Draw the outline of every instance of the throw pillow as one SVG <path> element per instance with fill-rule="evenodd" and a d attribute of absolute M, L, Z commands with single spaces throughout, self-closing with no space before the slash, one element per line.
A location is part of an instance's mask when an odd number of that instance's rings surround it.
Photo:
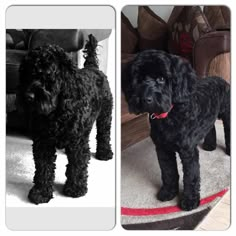
<path fill-rule="evenodd" d="M 137 32 L 132 25 L 126 16 L 122 13 L 121 14 L 121 49 L 122 53 L 126 53 L 131 54 L 136 52 L 138 40 L 138 36 Z"/>
<path fill-rule="evenodd" d="M 228 7 L 224 6 L 205 6 L 204 9 L 204 13 L 209 23 L 213 29 L 218 30 L 229 30 L 230 28 L 230 10 Z"/>
<path fill-rule="evenodd" d="M 147 6 L 139 6 L 138 15 L 138 22 L 139 44 L 139 49 L 142 50 L 151 49 L 155 49 L 166 50 L 167 48 L 167 43 L 168 31 L 167 24 L 163 19 L 158 16 Z"/>
<path fill-rule="evenodd" d="M 26 49 L 27 45 L 26 42 L 26 38 L 24 33 L 23 30 L 9 29 L 7 29 L 6 32 L 6 48 L 9 49 L 17 49 L 22 50 Z"/>
<path fill-rule="evenodd" d="M 209 24 L 200 7 L 198 6 L 186 6 L 182 7 L 181 11 L 178 16 L 175 20 L 169 27 L 169 39 L 168 48 L 171 53 L 179 55 L 187 59 L 192 63 L 192 52 L 194 44 L 200 37 L 206 33 L 211 31 L 212 29 Z"/>

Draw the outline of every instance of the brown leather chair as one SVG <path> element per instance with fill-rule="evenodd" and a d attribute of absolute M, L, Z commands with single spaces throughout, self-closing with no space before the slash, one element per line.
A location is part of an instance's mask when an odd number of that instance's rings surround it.
<path fill-rule="evenodd" d="M 195 45 L 194 50 L 194 54 L 193 63 L 196 70 L 201 77 L 216 75 L 221 77 L 230 83 L 230 21 L 230 9 L 225 6 L 204 6 L 203 12 L 207 19 L 213 30 L 213 31 L 201 37 Z"/>
<path fill-rule="evenodd" d="M 223 78 L 230 83 L 230 31 L 215 31 L 207 34 L 201 37 L 195 44 L 193 50 L 193 66 L 197 72 L 198 75 L 202 78 L 209 76 L 219 76 Z"/>

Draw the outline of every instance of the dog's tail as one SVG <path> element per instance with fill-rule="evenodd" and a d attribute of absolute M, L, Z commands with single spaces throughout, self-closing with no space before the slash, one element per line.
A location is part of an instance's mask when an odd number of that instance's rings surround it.
<path fill-rule="evenodd" d="M 85 55 L 84 56 L 85 60 L 84 65 L 84 67 L 94 67 L 99 68 L 97 54 L 96 50 L 97 50 L 98 43 L 96 38 L 91 34 L 88 36 L 89 40 L 87 42 L 83 51 Z"/>

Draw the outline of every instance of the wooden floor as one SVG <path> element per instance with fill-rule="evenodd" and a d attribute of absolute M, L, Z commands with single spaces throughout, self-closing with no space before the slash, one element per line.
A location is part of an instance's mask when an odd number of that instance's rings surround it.
<path fill-rule="evenodd" d="M 227 192 L 219 202 L 210 212 L 206 218 L 200 223 L 196 229 L 197 230 L 206 230 L 204 231 L 211 230 L 226 230 L 230 225 L 230 192 L 231 191 Z"/>

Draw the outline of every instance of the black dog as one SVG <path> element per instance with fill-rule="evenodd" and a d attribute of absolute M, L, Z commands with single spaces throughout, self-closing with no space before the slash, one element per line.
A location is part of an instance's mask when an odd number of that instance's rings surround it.
<path fill-rule="evenodd" d="M 183 210 L 191 210 L 198 207 L 200 199 L 200 182 L 199 159 L 198 145 L 201 140 L 205 138 L 203 146 L 205 150 L 214 150 L 216 147 L 216 136 L 214 124 L 217 118 L 222 119 L 224 125 L 226 149 L 226 153 L 230 155 L 230 88 L 229 84 L 219 77 L 211 77 L 199 79 L 189 63 L 177 56 L 171 55 L 161 51 L 153 50 L 147 50 L 138 54 L 133 61 L 124 70 L 122 74 L 122 88 L 129 106 L 130 112 L 137 114 L 147 112 L 151 115 L 149 117 L 151 128 L 151 137 L 156 147 L 157 154 L 162 174 L 162 180 L 163 184 L 157 196 L 160 201 L 168 201 L 174 198 L 178 194 L 179 186 L 178 182 L 179 178 L 176 161 L 176 153 L 179 153 L 183 165 L 184 181 L 184 190 L 180 205 Z"/>
<path fill-rule="evenodd" d="M 47 45 L 36 49 L 29 52 L 22 64 L 20 70 L 20 80 L 18 96 L 19 103 L 32 117 L 32 125 L 33 155 L 36 169 L 34 179 L 34 186 L 30 191 L 28 197 L 30 201 L 36 204 L 48 202 L 53 196 L 53 186 L 56 154 L 56 148 L 60 149 L 64 148 L 68 159 L 66 174 L 67 179 L 63 191 L 66 196 L 75 197 L 79 197 L 85 195 L 87 191 L 87 166 L 90 158 L 89 141 L 89 135 L 95 121 L 97 126 L 97 147 L 96 158 L 100 160 L 108 160 L 112 158 L 112 153 L 110 143 L 110 135 L 112 108 L 112 96 L 106 76 L 98 69 L 98 61 L 96 52 L 97 42 L 94 36 L 89 35 L 89 40 L 85 47 L 85 61 L 83 69 L 78 69 L 63 49 L 55 45 Z"/>

